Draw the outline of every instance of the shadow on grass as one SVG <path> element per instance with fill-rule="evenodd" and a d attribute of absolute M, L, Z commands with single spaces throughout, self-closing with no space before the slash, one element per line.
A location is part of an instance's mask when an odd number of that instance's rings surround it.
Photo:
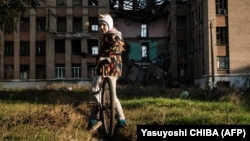
<path fill-rule="evenodd" d="M 250 110 L 250 89 L 246 89 L 226 88 L 204 89 L 194 88 L 196 87 L 176 88 L 166 88 L 154 86 L 132 85 L 127 85 L 125 86 L 119 86 L 117 89 L 117 93 L 118 97 L 122 100 L 140 99 L 147 98 L 156 98 L 181 99 L 185 99 L 197 101 L 214 102 L 230 102 L 235 104 L 240 105 L 247 109 L 249 112 Z M 182 95 L 181 95 L 185 90 L 188 94 L 189 95 L 186 97 L 182 97 Z"/>
<path fill-rule="evenodd" d="M 152 86 L 134 85 L 117 85 L 117 94 L 120 100 L 128 100 L 146 98 L 150 97 L 155 98 L 159 97 L 164 98 L 168 98 L 172 99 L 181 98 L 181 94 L 183 91 L 187 91 L 188 95 L 185 99 L 196 100 L 200 101 L 213 102 L 213 101 L 220 102 L 220 101 L 225 102 L 232 102 L 240 104 L 245 104 L 245 106 L 249 106 L 250 96 L 250 90 L 244 90 L 228 88 L 208 90 L 204 89 L 200 89 L 192 87 L 188 88 L 165 88 Z M 70 91 L 66 88 L 62 88 L 58 90 L 51 89 L 47 90 L 38 90 L 30 89 L 32 90 L 9 91 L 0 91 L 0 100 L 9 101 L 9 102 L 14 101 L 35 103 L 48 104 L 75 104 L 84 102 L 88 101 L 89 91 L 86 89 L 74 90 Z"/>
<path fill-rule="evenodd" d="M 47 104 L 51 105 L 62 104 L 67 104 L 71 106 L 75 109 L 75 111 L 82 115 L 84 119 L 87 123 L 88 117 L 88 109 L 80 107 L 83 104 L 87 104 L 88 98 L 88 94 L 89 94 L 88 90 L 70 91 L 66 89 L 54 90 L 35 90 L 31 89 L 33 90 L 10 91 L 0 91 L 0 101 L 2 101 L 8 103 L 26 103 L 26 102 L 34 104 Z M 132 127 L 127 127 L 124 129 L 116 129 L 114 133 L 113 137 L 108 139 L 110 141 L 115 141 L 119 140 L 126 141 L 133 141 L 133 139 L 123 134 L 122 130 L 130 130 L 127 128 L 131 128 Z M 101 139 L 100 140 L 104 138 L 105 137 L 100 134 L 95 134 L 94 133 L 93 138 Z M 86 128 L 84 124 L 83 126 L 87 131 L 87 126 Z"/>
<path fill-rule="evenodd" d="M 88 91 L 70 91 L 66 89 L 62 89 L 60 90 L 31 90 L 11 91 L 0 91 L 0 100 L 6 101 L 9 102 L 27 102 L 31 103 L 48 104 L 76 104 L 80 102 L 80 103 L 88 100 Z"/>

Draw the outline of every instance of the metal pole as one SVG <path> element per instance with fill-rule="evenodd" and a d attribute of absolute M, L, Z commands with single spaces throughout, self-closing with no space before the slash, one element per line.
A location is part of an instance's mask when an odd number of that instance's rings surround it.
<path fill-rule="evenodd" d="M 210 38 L 211 46 L 211 65 L 212 79 L 212 88 L 214 88 L 214 57 L 213 44 L 213 40 L 212 31 L 213 25 L 211 20 L 210 23 L 210 36 L 211 40 Z"/>

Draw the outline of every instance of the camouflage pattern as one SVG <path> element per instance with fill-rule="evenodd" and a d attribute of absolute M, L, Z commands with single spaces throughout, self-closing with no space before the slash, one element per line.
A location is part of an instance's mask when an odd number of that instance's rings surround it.
<path fill-rule="evenodd" d="M 98 58 L 99 57 L 109 57 L 111 61 L 111 62 L 103 64 L 98 64 L 97 67 L 97 74 L 101 74 L 103 70 L 102 69 L 102 65 L 106 66 L 105 67 L 105 75 L 119 77 L 122 75 L 122 53 L 124 50 L 124 42 L 122 38 L 121 34 L 118 30 L 114 29 L 113 29 L 104 34 L 102 39 L 100 43 L 100 50 Z"/>

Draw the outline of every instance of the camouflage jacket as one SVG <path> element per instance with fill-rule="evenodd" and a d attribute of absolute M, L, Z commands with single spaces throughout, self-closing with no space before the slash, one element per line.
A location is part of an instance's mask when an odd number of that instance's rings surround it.
<path fill-rule="evenodd" d="M 122 53 L 124 50 L 124 42 L 122 38 L 121 32 L 120 32 L 114 28 L 105 34 L 104 34 L 102 39 L 100 43 L 100 51 L 98 57 L 109 57 L 111 61 L 109 64 L 105 64 L 105 75 L 119 77 L 122 75 Z M 97 66 L 97 72 L 99 75 L 103 71 L 101 66 L 103 66 L 100 63 L 98 68 Z"/>

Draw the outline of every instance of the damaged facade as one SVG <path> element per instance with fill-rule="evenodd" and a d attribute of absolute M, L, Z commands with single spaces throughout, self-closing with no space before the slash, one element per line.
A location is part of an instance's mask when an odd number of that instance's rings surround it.
<path fill-rule="evenodd" d="M 247 8 L 242 12 L 235 7 L 236 4 L 242 7 L 249 6 L 249 3 L 245 0 L 230 1 L 224 0 L 107 0 L 103 1 L 93 0 L 41 0 L 41 5 L 36 10 L 27 8 L 24 18 L 21 19 L 17 27 L 17 32 L 9 33 L 0 32 L 0 79 L 3 81 L 58 81 L 75 81 L 90 80 L 94 74 L 95 64 L 96 62 L 95 57 L 82 58 L 81 52 L 86 52 L 93 55 L 98 54 L 98 47 L 101 36 L 98 30 L 98 13 L 111 13 L 114 19 L 114 24 L 116 28 L 122 32 L 126 45 L 126 51 L 123 55 L 123 75 L 121 80 L 148 82 L 161 82 L 166 86 L 175 86 L 179 84 L 173 82 L 185 83 L 187 85 L 198 85 L 203 87 L 207 84 L 213 86 L 216 84 L 226 85 L 230 86 L 236 83 L 241 86 L 247 82 L 249 70 L 248 56 L 247 39 L 242 42 L 239 41 L 249 36 L 245 31 L 249 28 L 243 20 L 245 15 L 235 16 L 240 12 L 247 14 Z M 241 24 L 235 23 L 239 19 Z M 243 55 L 245 59 L 237 57 Z"/>
<path fill-rule="evenodd" d="M 127 43 L 129 47 L 126 58 L 127 60 L 125 65 L 128 66 L 128 72 L 124 74 L 126 78 L 133 81 L 141 81 L 145 83 L 160 83 L 166 86 L 172 86 L 172 81 L 183 82 L 187 84 L 192 82 L 193 77 L 192 68 L 187 60 L 192 59 L 192 54 L 189 54 L 190 39 L 188 25 L 188 2 L 183 0 L 173 0 L 175 1 L 167 0 L 143 1 L 130 1 L 112 0 L 110 11 L 115 17 L 118 29 L 122 31 Z"/>

